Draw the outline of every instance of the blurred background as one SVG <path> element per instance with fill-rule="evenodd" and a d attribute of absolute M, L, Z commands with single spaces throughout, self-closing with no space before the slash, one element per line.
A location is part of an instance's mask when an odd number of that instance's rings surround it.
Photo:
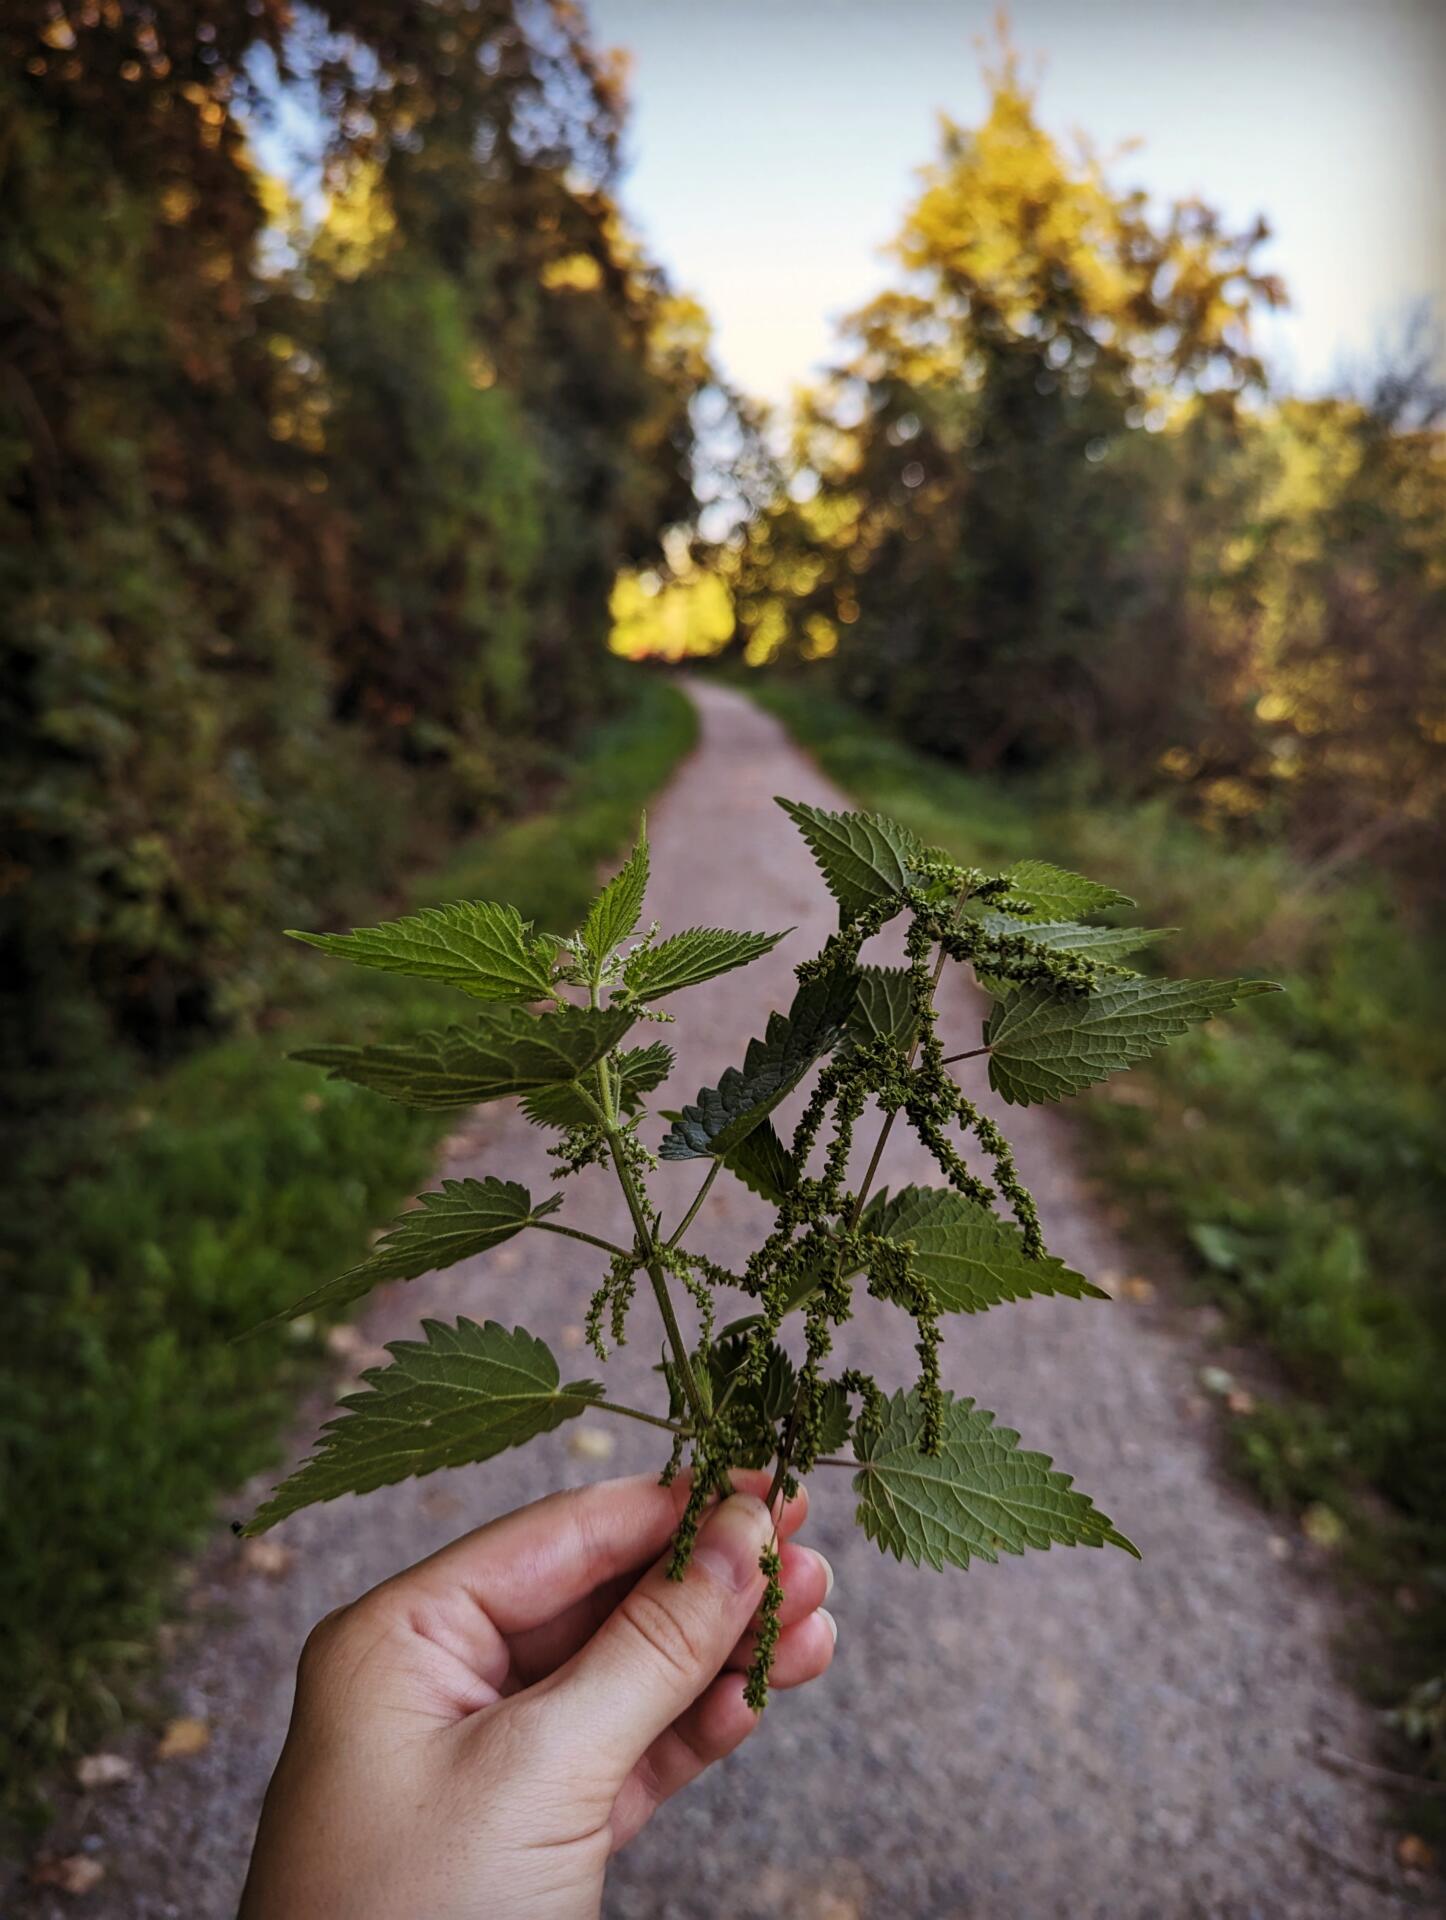
<path fill-rule="evenodd" d="M 1148 1226 L 1239 1361 L 1204 1369 L 1231 1468 L 1340 1578 L 1354 1612 L 1349 1678 L 1373 1705 L 1400 1808 L 1399 1868 L 1423 1876 L 1442 1849 L 1446 1755 L 1446 1325 L 1441 1284 L 1442 817 L 1446 794 L 1445 8 L 1436 0 L 1019 0 L 1006 21 L 973 2 L 564 0 L 10 0 L 0 11 L 0 817 L 5 1331 L 0 1361 L 0 1696 L 14 1708 L 0 1788 L 16 1846 L 32 1849 L 73 1766 L 149 1705 L 145 1685 L 220 1497 L 275 1458 L 330 1336 L 229 1341 L 335 1268 L 422 1179 L 438 1133 L 427 1117 L 300 1088 L 281 1055 L 303 1033 L 412 1022 L 438 1005 L 428 990 L 338 983 L 276 936 L 466 892 L 508 898 L 561 925 L 693 739 L 693 712 L 659 667 L 717 675 L 767 706 L 846 791 L 992 863 L 1035 851 L 1104 876 L 1180 932 L 1163 966 L 1277 977 L 1289 988 L 1082 1105 L 1076 1136 L 1102 1209 Z"/>

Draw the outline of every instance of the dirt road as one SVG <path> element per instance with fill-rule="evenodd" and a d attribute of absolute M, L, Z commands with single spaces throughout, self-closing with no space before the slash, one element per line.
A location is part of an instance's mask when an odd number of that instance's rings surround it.
<path fill-rule="evenodd" d="M 945 1377 L 1057 1458 L 1143 1548 L 1142 1566 L 1117 1553 L 1059 1551 L 943 1575 L 886 1562 L 855 1527 L 846 1475 L 819 1474 L 810 1534 L 836 1567 L 840 1649 L 830 1676 L 805 1696 L 781 1696 L 743 1752 L 663 1814 L 614 1869 L 607 1910 L 613 1919 L 984 1920 L 1286 1919 L 1397 1914 L 1388 1846 L 1364 1787 L 1319 1763 L 1312 1744 L 1368 1755 L 1370 1716 L 1333 1673 L 1328 1641 L 1339 1624 L 1329 1580 L 1219 1473 L 1196 1377 L 1200 1357 L 1185 1307 L 1116 1303 L 1024 1302 L 948 1326 Z M 648 1435 L 599 1418 L 588 1426 L 616 1443 L 605 1465 L 578 1456 L 575 1427 L 482 1467 L 311 1510 L 276 1533 L 296 1557 L 280 1578 L 244 1570 L 232 1545 L 220 1542 L 198 1571 L 194 1620 L 172 1665 L 176 1708 L 211 1723 L 211 1745 L 192 1759 L 147 1763 L 136 1781 L 68 1810 L 59 1842 L 93 1849 L 107 1876 L 85 1900 L 22 1894 L 17 1914 L 218 1920 L 233 1913 L 257 1807 L 286 1723 L 297 1648 L 318 1615 L 473 1524 L 558 1484 L 659 1463 Z M 677 1104 L 737 1059 L 768 1008 L 788 1000 L 792 965 L 829 930 L 833 911 L 805 848 L 770 796 L 847 804 L 770 721 L 734 692 L 702 686 L 703 742 L 652 812 L 654 903 L 667 928 L 713 924 L 799 931 L 763 962 L 675 1004 L 679 1071 L 660 1103 Z M 361 1325 L 368 1345 L 412 1332 L 424 1311 L 523 1323 L 559 1349 L 575 1344 L 593 1273 L 583 1246 L 531 1235 L 476 1263 L 380 1296 Z M 1080 1190 L 1058 1116 L 1033 1108 L 1004 1116 L 1041 1204 L 1052 1251 L 1106 1282 L 1133 1269 Z M 448 1143 L 445 1173 L 497 1173 L 547 1190 L 546 1142 L 509 1107 L 483 1109 Z M 912 1378 L 910 1329 L 897 1313 L 866 1301 L 842 1348 L 887 1381 Z M 718 1259 L 740 1263 L 761 1215 L 756 1202 L 725 1178 L 701 1216 Z M 608 1377 L 621 1394 L 655 1395 L 640 1300 L 635 1340 Z M 619 1205 L 599 1178 L 569 1202 L 576 1223 L 625 1236 Z M 979 1006 L 957 981 L 945 996 L 945 1025 L 972 1043 Z M 891 1183 L 933 1173 L 913 1142 L 899 1138 L 884 1167 Z M 684 1167 L 665 1174 L 681 1199 L 697 1177 Z"/>

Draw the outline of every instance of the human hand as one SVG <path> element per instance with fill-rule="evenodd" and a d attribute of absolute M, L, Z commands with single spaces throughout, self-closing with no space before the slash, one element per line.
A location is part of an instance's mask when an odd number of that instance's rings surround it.
<path fill-rule="evenodd" d="M 764 1580 L 757 1563 L 774 1530 L 762 1500 L 767 1474 L 735 1472 L 736 1495 L 710 1512 L 683 1581 L 668 1581 L 662 1556 L 687 1498 L 685 1482 L 666 1489 L 644 1476 L 552 1496 L 486 1525 L 321 1621 L 302 1654 L 291 1728 L 266 1797 L 239 1920 L 580 1920 L 598 1913 L 607 1861 L 669 1796 L 738 1746 L 758 1723 L 742 1694 Z M 826 1560 L 789 1541 L 807 1514 L 802 1492 L 777 1517 L 785 1595 L 771 1684 L 783 1689 L 820 1676 L 831 1660 L 837 1628 L 822 1606 L 833 1580 Z"/>

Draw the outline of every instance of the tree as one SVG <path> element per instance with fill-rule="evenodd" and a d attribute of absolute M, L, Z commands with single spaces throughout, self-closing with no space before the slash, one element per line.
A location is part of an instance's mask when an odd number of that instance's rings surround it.
<path fill-rule="evenodd" d="M 1093 156 L 1068 159 L 1041 125 L 1008 46 L 991 72 L 991 111 L 976 132 L 944 121 L 941 149 L 892 249 L 903 279 L 846 323 L 852 349 L 802 415 L 792 493 L 763 514 L 737 568 L 746 625 L 772 634 L 773 650 L 838 651 L 845 686 L 903 723 L 923 743 L 988 766 L 1099 740 L 1105 730 L 1112 655 L 1178 591 L 1140 540 L 1157 461 L 1147 434 L 1188 394 L 1215 420 L 1233 422 L 1239 397 L 1262 378 L 1248 338 L 1251 304 L 1284 296 L 1252 263 L 1265 223 L 1235 235 L 1201 202 L 1178 203 L 1156 218 L 1142 193 L 1116 191 Z"/>

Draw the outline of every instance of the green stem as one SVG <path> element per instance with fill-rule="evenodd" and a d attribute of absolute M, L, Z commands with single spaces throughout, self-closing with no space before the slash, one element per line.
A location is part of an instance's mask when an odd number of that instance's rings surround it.
<path fill-rule="evenodd" d="M 709 1170 L 692 1202 L 677 1228 L 665 1244 L 670 1248 L 677 1246 L 703 1204 L 722 1166 L 722 1161 L 715 1158 L 711 1163 Z"/>
<path fill-rule="evenodd" d="M 692 1429 L 679 1423 L 625 1405 L 604 1400 L 595 1400 L 587 1404 L 597 1410 L 629 1418 L 672 1433 L 692 1437 Z"/>
<path fill-rule="evenodd" d="M 633 1222 L 637 1248 L 641 1252 L 672 1350 L 674 1365 L 691 1411 L 695 1427 L 701 1429 L 709 1423 L 709 1410 L 692 1365 L 661 1263 L 655 1233 L 622 1150 L 607 1060 L 599 1061 L 597 1069 L 601 1106 L 578 1082 L 581 1095 L 595 1113 L 608 1142 L 610 1155 Z"/>
<path fill-rule="evenodd" d="M 647 1219 L 636 1185 L 623 1153 L 615 1126 L 610 1125 L 606 1132 L 613 1163 L 633 1220 L 639 1248 L 643 1253 L 645 1267 L 655 1295 L 673 1353 L 673 1360 L 696 1426 L 707 1426 L 709 1409 L 697 1380 L 666 1281 L 651 1223 Z"/>
<path fill-rule="evenodd" d="M 614 1256 L 627 1256 L 629 1250 L 598 1236 L 548 1220 L 533 1220 L 530 1224 L 536 1229 L 568 1237 L 600 1249 Z"/>
<path fill-rule="evenodd" d="M 991 1046 L 983 1046 L 961 1052 L 951 1056 L 946 1056 L 940 1064 L 947 1065 L 988 1054 L 993 1051 Z"/>

